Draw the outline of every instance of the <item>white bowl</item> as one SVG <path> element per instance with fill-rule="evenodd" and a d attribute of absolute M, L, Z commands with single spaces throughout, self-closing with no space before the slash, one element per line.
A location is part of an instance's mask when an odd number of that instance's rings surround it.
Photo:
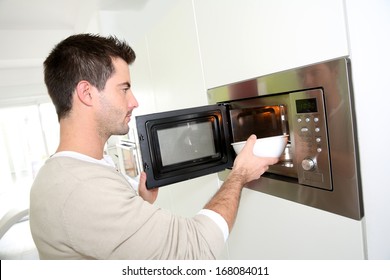
<path fill-rule="evenodd" d="M 253 149 L 254 156 L 255 155 L 259 157 L 275 157 L 279 158 L 283 152 L 287 142 L 288 135 L 278 135 L 280 136 L 275 136 L 257 139 Z M 235 150 L 236 154 L 239 154 L 243 148 L 246 142 L 247 141 L 242 141 L 240 142 L 236 142 L 231 144 Z"/>

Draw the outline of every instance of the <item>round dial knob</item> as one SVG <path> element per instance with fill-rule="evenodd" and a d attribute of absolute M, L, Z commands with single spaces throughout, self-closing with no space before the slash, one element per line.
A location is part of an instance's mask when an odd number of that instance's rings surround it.
<path fill-rule="evenodd" d="M 307 158 L 303 160 L 301 164 L 304 170 L 309 171 L 314 169 L 315 167 L 315 163 L 313 159 Z"/>

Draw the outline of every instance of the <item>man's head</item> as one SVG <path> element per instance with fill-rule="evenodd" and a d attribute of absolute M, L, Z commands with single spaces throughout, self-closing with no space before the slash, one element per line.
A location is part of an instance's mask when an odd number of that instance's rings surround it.
<path fill-rule="evenodd" d="M 67 116 L 72 108 L 72 102 L 73 94 L 77 85 L 80 81 L 85 80 L 95 87 L 100 91 L 104 90 L 107 80 L 111 77 L 115 70 L 113 63 L 114 59 L 119 58 L 130 64 L 134 61 L 136 57 L 135 53 L 127 43 L 114 37 L 103 37 L 98 35 L 86 34 L 73 35 L 60 42 L 51 52 L 44 63 L 44 77 L 48 92 L 56 108 L 59 120 Z"/>

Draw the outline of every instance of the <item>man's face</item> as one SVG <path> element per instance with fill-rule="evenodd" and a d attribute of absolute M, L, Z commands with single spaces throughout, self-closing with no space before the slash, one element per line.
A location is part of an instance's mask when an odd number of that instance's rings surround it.
<path fill-rule="evenodd" d="M 108 79 L 104 89 L 100 93 L 100 105 L 96 116 L 100 135 L 107 138 L 113 135 L 123 135 L 129 132 L 129 128 L 128 123 L 129 123 L 133 109 L 138 107 L 138 103 L 131 90 L 131 84 L 128 64 L 123 60 L 118 58 L 113 60 L 115 70 L 112 76 Z"/>

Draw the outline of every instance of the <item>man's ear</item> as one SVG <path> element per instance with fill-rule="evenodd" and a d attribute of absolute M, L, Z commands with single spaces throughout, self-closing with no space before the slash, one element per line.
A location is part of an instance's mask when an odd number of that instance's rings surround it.
<path fill-rule="evenodd" d="M 88 106 L 91 106 L 92 104 L 92 97 L 91 92 L 93 89 L 92 85 L 87 81 L 83 80 L 79 82 L 76 87 L 76 93 L 79 100 L 83 103 Z"/>

